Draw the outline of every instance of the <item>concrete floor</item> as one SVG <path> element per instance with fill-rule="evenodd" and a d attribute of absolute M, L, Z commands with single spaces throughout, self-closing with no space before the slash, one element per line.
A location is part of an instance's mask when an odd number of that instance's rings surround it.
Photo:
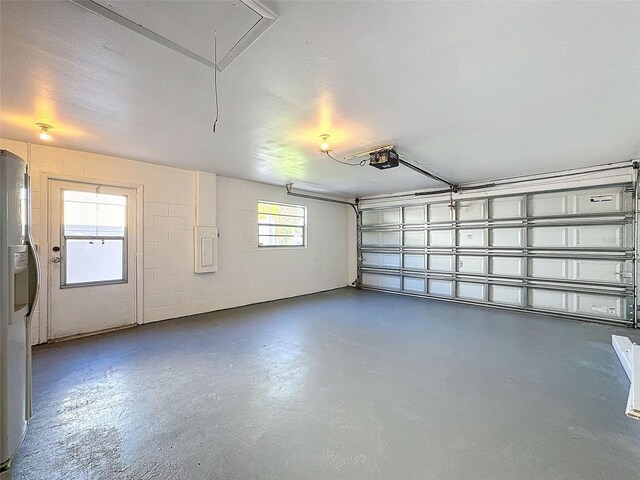
<path fill-rule="evenodd" d="M 142 326 L 134 329 L 41 347 L 34 350 L 34 414 L 26 439 L 14 463 L 13 478 L 38 479 L 346 479 L 500 479 L 611 480 L 640 478 L 640 423 L 623 415 L 629 384 L 609 342 L 612 332 L 640 340 L 633 330 L 351 289 L 340 290 Z"/>

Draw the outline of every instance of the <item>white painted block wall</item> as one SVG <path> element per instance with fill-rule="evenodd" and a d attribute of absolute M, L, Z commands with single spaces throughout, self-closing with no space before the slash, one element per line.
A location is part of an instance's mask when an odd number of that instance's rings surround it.
<path fill-rule="evenodd" d="M 144 282 L 144 323 L 342 287 L 353 281 L 353 269 L 349 267 L 354 248 L 349 242 L 353 219 L 348 206 L 285 196 L 284 188 L 217 176 L 217 222 L 220 233 L 219 246 L 219 272 L 208 274 L 194 274 L 193 228 L 196 215 L 196 172 L 118 158 L 32 144 L 30 165 L 33 187 L 33 225 L 35 242 L 42 245 L 46 227 L 40 202 L 46 186 L 40 184 L 41 172 L 67 177 L 143 185 L 144 237 L 144 273 L 137 277 Z M 257 200 L 306 205 L 308 217 L 308 245 L 304 248 L 280 249 L 257 249 Z M 46 342 L 46 319 L 39 311 L 32 330 L 32 343 Z M 0 148 L 5 148 L 27 160 L 27 147 L 25 143 L 0 139 Z M 42 286 L 46 290 L 46 277 Z"/>

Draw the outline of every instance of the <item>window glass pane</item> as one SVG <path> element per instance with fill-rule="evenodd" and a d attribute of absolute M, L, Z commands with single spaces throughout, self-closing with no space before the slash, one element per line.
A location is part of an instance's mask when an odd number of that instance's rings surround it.
<path fill-rule="evenodd" d="M 263 202 L 258 202 L 258 234 L 259 246 L 305 246 L 305 237 L 306 207 L 280 204 L 275 204 Z"/>
<path fill-rule="evenodd" d="M 67 239 L 65 256 L 66 274 L 66 285 L 81 283 L 126 280 L 124 274 L 124 239 L 101 239 L 103 240 Z"/>
<path fill-rule="evenodd" d="M 305 215 L 305 207 L 299 206 L 295 206 L 279 204 L 272 204 L 259 202 L 258 207 L 258 212 L 261 213 L 287 215 L 293 216 L 304 217 Z"/>
<path fill-rule="evenodd" d="M 64 235 L 69 236 L 124 236 L 126 223 L 126 196 L 67 190 L 64 193 Z"/>
<path fill-rule="evenodd" d="M 262 224 L 292 225 L 300 226 L 304 226 L 304 217 L 286 216 L 270 214 L 259 213 L 259 223 Z"/>

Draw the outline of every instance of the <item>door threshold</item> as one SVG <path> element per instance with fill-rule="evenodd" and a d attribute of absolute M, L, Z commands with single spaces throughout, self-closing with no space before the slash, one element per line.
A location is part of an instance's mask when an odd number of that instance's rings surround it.
<path fill-rule="evenodd" d="M 132 328 L 138 326 L 137 323 L 130 324 L 109 328 L 91 332 L 83 333 L 61 337 L 48 340 L 47 343 L 54 343 L 71 340 L 102 334 L 122 330 Z"/>

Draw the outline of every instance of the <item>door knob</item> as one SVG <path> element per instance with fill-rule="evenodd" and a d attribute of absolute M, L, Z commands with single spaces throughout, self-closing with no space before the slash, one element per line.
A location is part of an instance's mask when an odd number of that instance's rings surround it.
<path fill-rule="evenodd" d="M 61 258 L 59 257 L 53 257 L 51 260 L 51 262 L 56 264 L 61 262 Z"/>

